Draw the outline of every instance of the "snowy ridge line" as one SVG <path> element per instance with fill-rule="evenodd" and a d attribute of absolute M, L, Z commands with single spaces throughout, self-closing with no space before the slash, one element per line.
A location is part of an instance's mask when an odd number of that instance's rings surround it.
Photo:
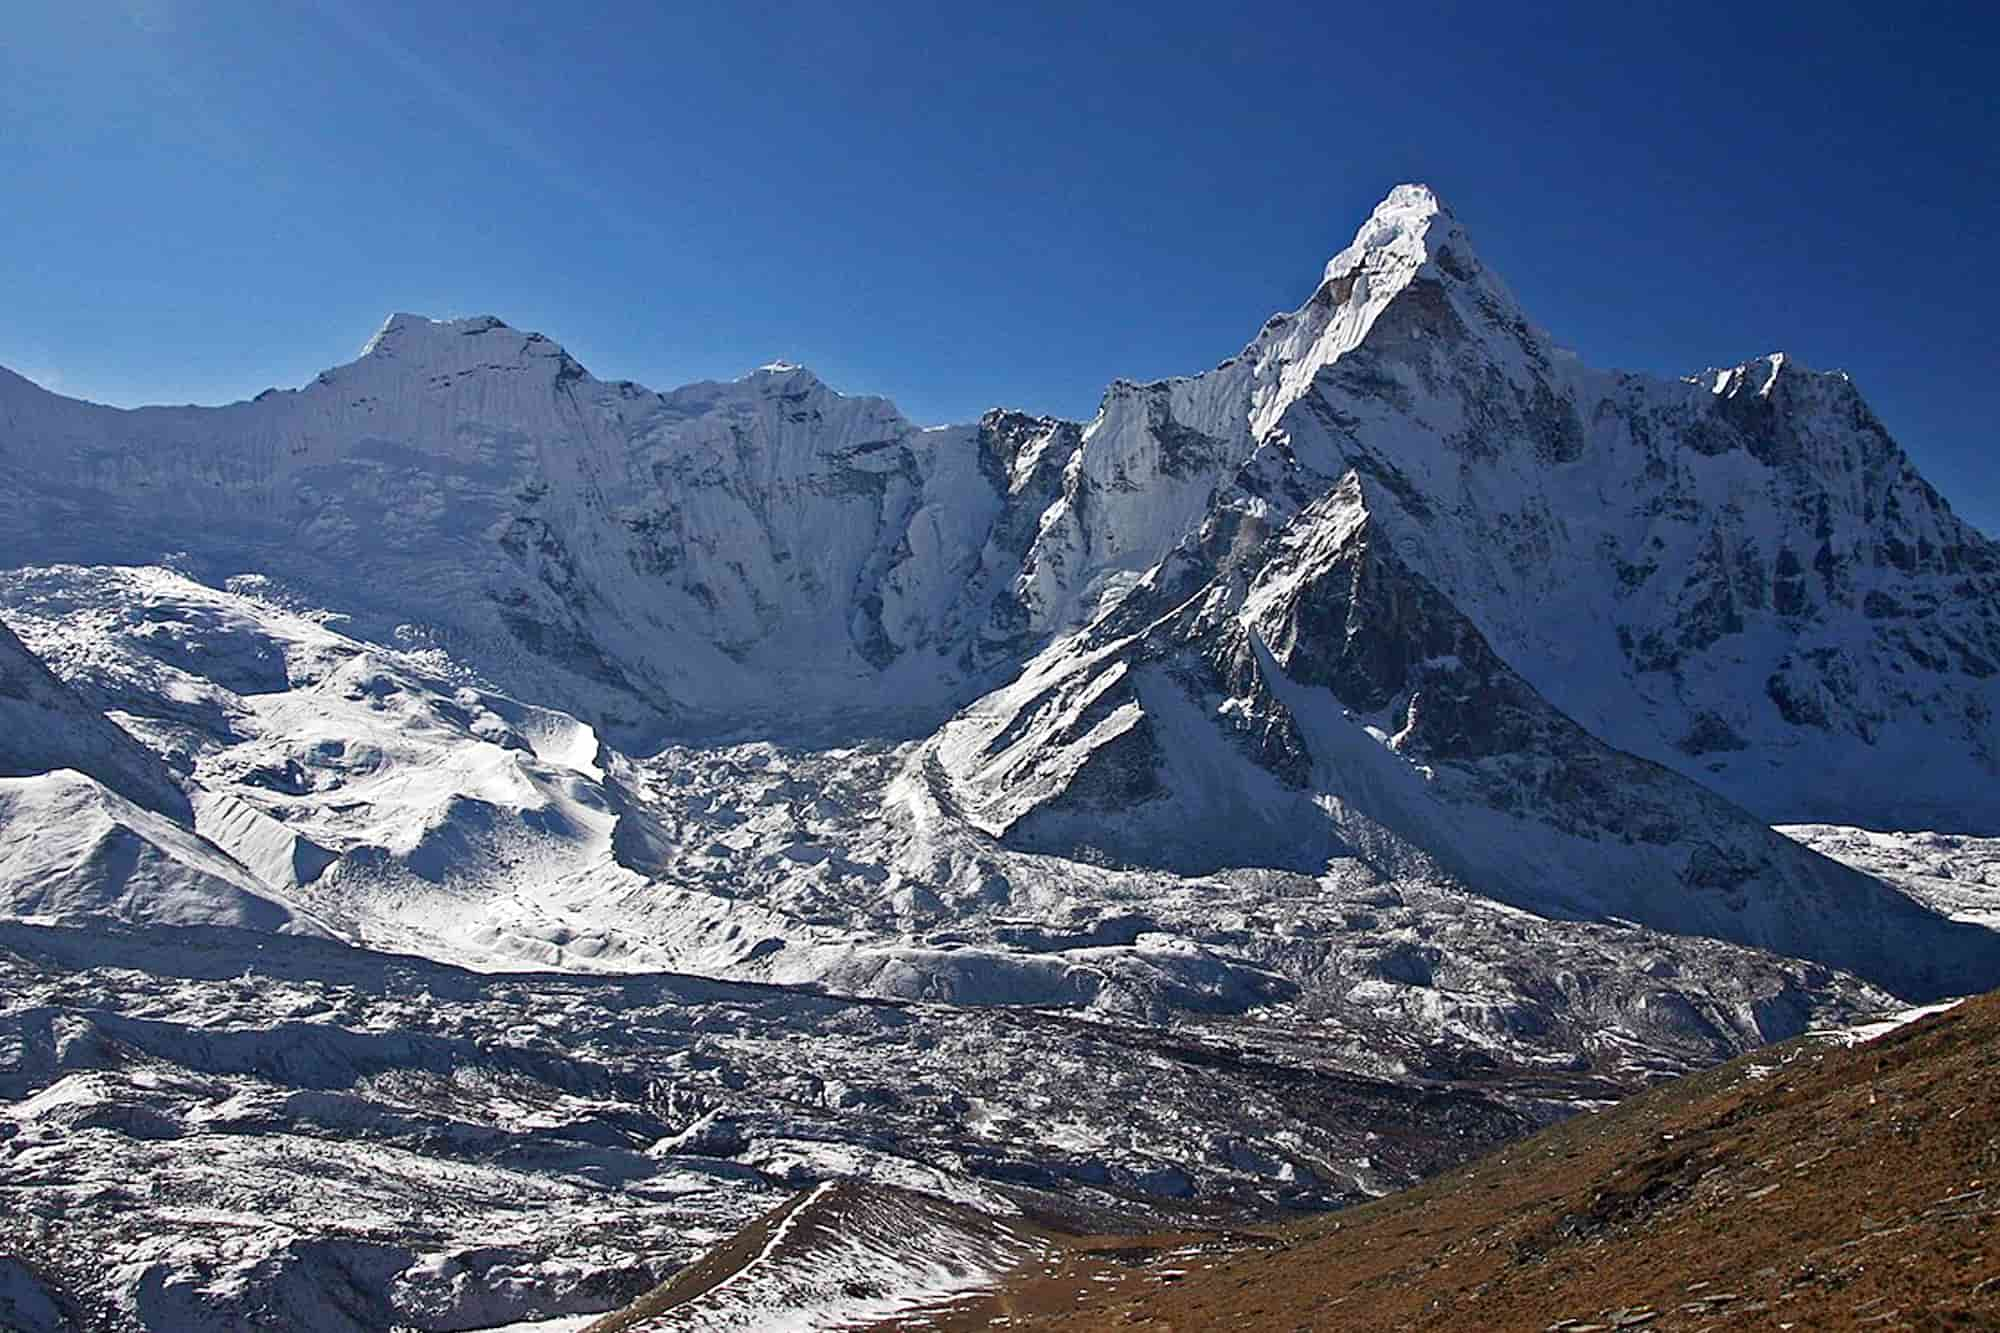
<path fill-rule="evenodd" d="M 361 358 L 306 386 L 225 408 L 104 409 L 0 381 L 19 489 L 0 500 L 0 562 L 155 562 L 166 549 L 213 582 L 248 572 L 350 616 L 357 638 L 423 635 L 503 693 L 566 711 L 626 752 L 746 732 L 817 744 L 920 736 L 1153 583 L 1266 546 L 1350 472 L 1362 479 L 1373 524 L 1531 686 L 1612 747 L 1662 764 L 1775 822 L 1814 820 L 2000 834 L 2000 812 L 1979 798 L 2000 764 L 2000 553 L 1928 487 L 1843 374 L 1816 374 L 1776 354 L 1694 382 L 1588 369 L 1528 319 L 1454 214 L 1425 186 L 1394 189 L 1331 262 L 1312 297 L 1208 373 L 1112 387 L 1087 425 L 995 411 L 976 423 L 922 431 L 878 398 L 841 396 L 796 366 L 661 393 L 594 379 L 554 342 L 489 317 L 445 322 L 394 315 Z M 1894 792 L 1855 775 L 1896 771 Z"/>
<path fill-rule="evenodd" d="M 772 1233 L 759 1253 L 722 1282 L 709 1289 L 711 1294 L 723 1290 L 748 1278 L 757 1267 L 768 1263 L 794 1229 L 799 1218 L 834 1189 L 837 1182 L 829 1180 L 822 1183 L 796 1201 L 794 1205 L 773 1229 Z"/>
<path fill-rule="evenodd" d="M 964 1210 L 949 1210 L 935 1200 L 878 1187 L 828 1183 L 817 1188 L 779 1219 L 755 1256 L 715 1285 L 671 1305 L 673 1283 L 602 1321 L 601 1328 L 619 1333 L 665 1333 L 681 1329 L 715 1333 L 770 1333 L 803 1328 L 831 1330 L 869 1326 L 892 1316 L 938 1308 L 983 1290 L 1042 1246 L 994 1219 Z M 741 1242 L 741 1235 L 712 1251 L 707 1263 Z"/>

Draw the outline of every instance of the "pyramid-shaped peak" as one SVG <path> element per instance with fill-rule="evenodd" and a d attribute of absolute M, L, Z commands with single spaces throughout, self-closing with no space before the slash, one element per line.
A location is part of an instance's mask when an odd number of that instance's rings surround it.
<path fill-rule="evenodd" d="M 1356 232 L 1353 242 L 1330 260 L 1324 274 L 1328 280 L 1365 270 L 1376 272 L 1399 270 L 1410 273 L 1433 260 L 1455 277 L 1469 276 L 1479 265 L 1454 215 L 1431 187 L 1420 183 L 1405 183 L 1393 188 Z"/>
<path fill-rule="evenodd" d="M 1374 216 L 1395 213 L 1430 216 L 1442 213 L 1448 215 L 1452 212 L 1431 186 L 1419 182 L 1409 182 L 1394 186 L 1374 212 Z"/>
<path fill-rule="evenodd" d="M 427 345 L 459 338 L 499 332 L 540 339 L 538 335 L 521 335 L 497 316 L 485 315 L 439 319 L 411 312 L 398 312 L 390 315 L 362 348 L 363 357 L 383 352 L 403 355 Z"/>

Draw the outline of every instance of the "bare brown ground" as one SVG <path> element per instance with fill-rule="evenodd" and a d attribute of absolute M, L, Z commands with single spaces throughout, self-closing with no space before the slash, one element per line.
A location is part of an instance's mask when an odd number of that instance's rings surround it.
<path fill-rule="evenodd" d="M 1407 1192 L 1258 1238 L 1187 1235 L 1077 1241 L 980 1300 L 884 1326 L 956 1333 L 1001 1329 L 1298 1330 L 1736 1329 L 2000 1329 L 2000 992 L 1848 1050 L 1794 1042 L 1652 1090 L 1599 1115 L 1583 1115 Z"/>

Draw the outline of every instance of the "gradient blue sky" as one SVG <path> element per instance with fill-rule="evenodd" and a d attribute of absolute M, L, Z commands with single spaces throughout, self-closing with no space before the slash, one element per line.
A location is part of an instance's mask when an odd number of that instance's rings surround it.
<path fill-rule="evenodd" d="M 597 374 L 665 387 L 782 357 L 810 364 L 839 389 L 888 394 L 919 421 L 963 420 L 996 403 L 1086 417 L 1108 379 L 1195 372 L 1235 352 L 1270 312 L 1302 302 L 1327 259 L 1392 183 L 1420 178 L 1444 194 L 1533 316 L 1594 363 L 1678 374 L 1782 348 L 1813 365 L 1847 367 L 1932 480 L 1976 523 L 2000 533 L 2000 342 L 1992 315 L 2000 292 L 2000 22 L 1992 5 L 1296 5 L 568 4 L 510 7 L 301 0 L 0 2 L 0 361 L 62 392 L 109 402 L 229 401 L 348 360 L 387 312 L 490 313 L 556 337 Z"/>

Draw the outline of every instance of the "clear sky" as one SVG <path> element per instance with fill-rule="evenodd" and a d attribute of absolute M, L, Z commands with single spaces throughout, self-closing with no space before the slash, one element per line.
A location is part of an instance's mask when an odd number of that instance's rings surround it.
<path fill-rule="evenodd" d="M 1402 179 L 1434 185 L 1537 320 L 1595 364 L 1680 374 L 1782 348 L 1815 367 L 1845 367 L 1959 512 L 2000 533 L 2000 340 L 1993 314 L 2000 292 L 2000 7 L 1989 4 L 1192 4 L 440 4 L 349 0 L 0 0 L 0 361 L 60 391 L 108 402 L 228 401 L 350 359 L 387 312 L 490 313 L 557 338 L 597 374 L 663 388 L 784 358 L 808 363 L 841 390 L 887 394 L 919 421 L 964 420 L 995 404 L 1087 417 L 1108 379 L 1196 372 L 1237 351 L 1271 311 L 1297 306 L 1375 201 Z"/>

